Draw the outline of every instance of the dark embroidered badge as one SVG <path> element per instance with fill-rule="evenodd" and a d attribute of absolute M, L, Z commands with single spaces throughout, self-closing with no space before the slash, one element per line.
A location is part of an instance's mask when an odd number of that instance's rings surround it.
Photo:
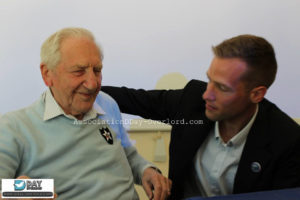
<path fill-rule="evenodd" d="M 99 129 L 99 131 L 100 133 L 109 144 L 113 144 L 113 138 L 111 133 L 109 129 L 106 127 L 107 128 L 103 128 Z"/>

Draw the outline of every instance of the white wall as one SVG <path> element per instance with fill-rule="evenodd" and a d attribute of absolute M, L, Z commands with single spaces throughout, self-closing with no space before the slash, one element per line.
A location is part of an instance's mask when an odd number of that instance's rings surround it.
<path fill-rule="evenodd" d="M 103 84 L 116 85 L 126 85 L 132 87 L 154 88 L 156 82 L 163 74 L 175 71 L 180 72 L 190 79 L 194 78 L 206 80 L 205 73 L 212 57 L 211 46 L 217 44 L 226 38 L 245 33 L 255 34 L 265 37 L 273 44 L 276 51 L 279 65 L 277 80 L 269 91 L 267 97 L 271 99 L 281 108 L 293 117 L 300 117 L 299 99 L 300 75 L 299 63 L 300 41 L 300 0 L 181 0 L 50 0 L 0 0 L 0 9 L 0 114 L 26 106 L 36 100 L 45 88 L 39 72 L 39 52 L 42 42 L 51 34 L 61 28 L 71 26 L 79 26 L 88 28 L 93 32 L 104 50 L 105 57 L 104 61 Z"/>

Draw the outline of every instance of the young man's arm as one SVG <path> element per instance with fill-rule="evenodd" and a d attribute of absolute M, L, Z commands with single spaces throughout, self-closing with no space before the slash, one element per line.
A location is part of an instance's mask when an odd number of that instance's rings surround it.
<path fill-rule="evenodd" d="M 101 90 L 113 97 L 119 105 L 121 112 L 131 114 L 138 115 L 144 118 L 148 119 L 165 121 L 173 119 L 179 107 L 179 105 L 183 91 L 184 90 L 148 90 L 148 91 L 141 89 L 138 90 L 134 89 L 130 89 L 125 87 L 121 87 L 103 86 Z"/>

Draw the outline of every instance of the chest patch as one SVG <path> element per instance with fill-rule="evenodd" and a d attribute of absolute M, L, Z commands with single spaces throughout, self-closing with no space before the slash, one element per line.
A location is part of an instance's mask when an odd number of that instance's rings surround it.
<path fill-rule="evenodd" d="M 101 134 L 106 141 L 110 144 L 113 144 L 113 139 L 112 135 L 110 131 L 106 126 L 105 128 L 103 128 L 99 129 L 100 134 Z"/>

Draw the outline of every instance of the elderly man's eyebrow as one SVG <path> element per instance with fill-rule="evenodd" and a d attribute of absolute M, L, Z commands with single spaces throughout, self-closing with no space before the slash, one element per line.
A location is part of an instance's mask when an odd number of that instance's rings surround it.
<path fill-rule="evenodd" d="M 73 69 L 85 69 L 91 66 L 89 65 L 79 65 L 81 64 L 72 66 Z M 100 64 L 98 65 L 93 66 L 93 68 L 97 68 L 101 69 L 104 67 Z"/>
<path fill-rule="evenodd" d="M 104 66 L 100 64 L 95 66 L 97 68 L 98 68 L 102 69 L 103 67 Z"/>
<path fill-rule="evenodd" d="M 86 65 L 76 65 L 72 66 L 72 68 L 75 68 L 84 69 L 89 67 Z"/>

